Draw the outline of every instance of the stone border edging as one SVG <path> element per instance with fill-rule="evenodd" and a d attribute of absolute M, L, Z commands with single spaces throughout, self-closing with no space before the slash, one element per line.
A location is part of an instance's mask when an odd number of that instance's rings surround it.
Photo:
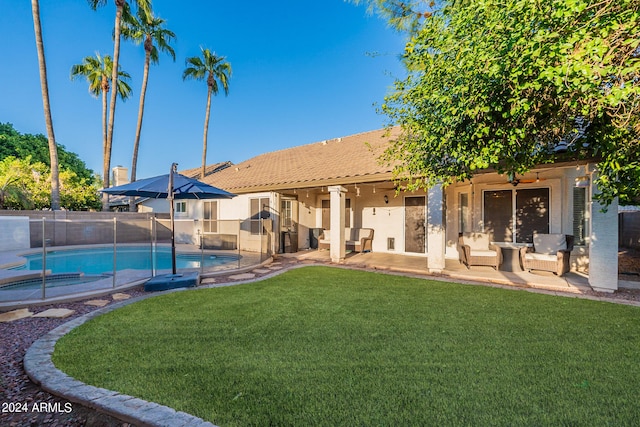
<path fill-rule="evenodd" d="M 50 393 L 64 398 L 70 401 L 140 427 L 177 427 L 181 426 L 206 427 L 216 427 L 215 425 L 202 419 L 166 406 L 151 402 L 113 391 L 88 385 L 67 375 L 55 367 L 51 359 L 56 343 L 60 338 L 82 324 L 96 317 L 122 307 L 148 298 L 189 289 L 185 288 L 166 291 L 142 296 L 110 305 L 74 319 L 59 326 L 34 342 L 25 354 L 23 363 L 26 373 L 35 384 Z"/>

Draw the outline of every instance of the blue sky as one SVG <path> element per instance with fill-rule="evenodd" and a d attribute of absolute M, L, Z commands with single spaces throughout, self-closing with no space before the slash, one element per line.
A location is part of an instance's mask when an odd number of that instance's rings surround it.
<path fill-rule="evenodd" d="M 154 13 L 167 21 L 167 27 L 176 33 L 176 62 L 167 55 L 161 56 L 159 65 L 151 66 L 138 163 L 138 178 L 167 173 L 172 162 L 177 162 L 180 170 L 200 166 L 206 97 L 206 83 L 197 81 L 181 81 L 186 57 L 200 55 L 200 45 L 227 57 L 233 68 L 229 97 L 221 93 L 212 100 L 212 115 L 209 131 L 207 164 L 228 160 L 237 163 L 261 153 L 381 128 L 389 121 L 376 111 L 396 79 L 405 75 L 398 57 L 404 46 L 403 36 L 390 29 L 382 19 L 367 14 L 365 8 L 340 0 L 283 0 L 274 2 L 254 1 L 242 2 L 153 0 Z M 57 142 L 77 154 L 96 172 L 102 171 L 101 102 L 89 95 L 86 80 L 70 81 L 71 66 L 96 53 L 113 55 L 112 35 L 115 13 L 113 0 L 94 12 L 84 0 L 40 0 L 53 120 Z M 0 25 L 4 38 L 0 48 L 0 122 L 9 122 L 22 133 L 45 133 L 30 1 L 0 0 Z M 130 169 L 144 59 L 143 47 L 123 41 L 120 59 L 122 69 L 131 75 L 132 97 L 125 102 L 117 102 L 112 162 Z"/>

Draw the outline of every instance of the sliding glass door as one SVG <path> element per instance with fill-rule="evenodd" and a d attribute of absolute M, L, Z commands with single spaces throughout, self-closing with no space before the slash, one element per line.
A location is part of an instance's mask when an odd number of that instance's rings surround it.
<path fill-rule="evenodd" d="M 532 188 L 530 189 L 514 189 L 491 191 L 484 191 L 483 196 L 484 222 L 484 230 L 493 234 L 493 240 L 500 242 L 531 243 L 534 233 L 549 233 L 550 205 L 549 188 Z"/>

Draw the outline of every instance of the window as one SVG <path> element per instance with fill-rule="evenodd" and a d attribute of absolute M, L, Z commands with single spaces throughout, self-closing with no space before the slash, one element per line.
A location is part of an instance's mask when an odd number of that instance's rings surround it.
<path fill-rule="evenodd" d="M 528 189 L 488 191 L 483 192 L 484 222 L 484 230 L 493 234 L 493 240 L 499 242 L 533 243 L 533 233 L 549 233 L 549 206 L 550 200 L 548 187 Z"/>
<path fill-rule="evenodd" d="M 330 200 L 322 200 L 322 229 L 330 229 Z M 345 199 L 345 228 L 351 228 L 351 223 L 350 219 L 351 217 L 351 199 Z"/>
<path fill-rule="evenodd" d="M 283 199 L 281 202 L 281 225 L 282 229 L 289 230 L 293 229 L 293 200 L 289 199 Z"/>
<path fill-rule="evenodd" d="M 175 212 L 178 213 L 186 213 L 187 211 L 187 202 L 185 201 L 179 201 L 175 202 Z"/>
<path fill-rule="evenodd" d="M 262 220 L 270 218 L 269 198 L 254 198 L 250 200 L 250 213 L 251 215 L 250 220 L 251 234 L 257 235 L 262 234 L 261 221 Z"/>
<path fill-rule="evenodd" d="M 458 232 L 471 232 L 471 210 L 469 200 L 469 193 L 459 193 L 458 210 L 459 208 L 459 225 Z"/>
<path fill-rule="evenodd" d="M 218 233 L 218 201 L 204 201 L 203 224 L 203 233 Z"/>
<path fill-rule="evenodd" d="M 587 200 L 587 188 L 581 187 L 573 187 L 573 233 L 576 245 L 586 245 L 586 238 L 588 231 Z"/>
<path fill-rule="evenodd" d="M 533 243 L 533 233 L 549 234 L 549 188 L 538 188 L 536 189 L 516 190 L 516 242 L 521 243 Z"/>

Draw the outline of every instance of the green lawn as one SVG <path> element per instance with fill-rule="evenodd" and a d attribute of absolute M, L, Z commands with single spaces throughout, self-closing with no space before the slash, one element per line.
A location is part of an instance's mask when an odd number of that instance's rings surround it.
<path fill-rule="evenodd" d="M 640 308 L 480 286 L 462 285 L 326 267 L 305 267 L 261 282 L 231 287 L 180 292 L 148 299 L 92 320 L 58 341 L 53 357 L 55 365 L 78 380 L 174 407 L 223 426 L 274 425 L 323 425 L 455 425 L 638 425 L 640 414 Z"/>

